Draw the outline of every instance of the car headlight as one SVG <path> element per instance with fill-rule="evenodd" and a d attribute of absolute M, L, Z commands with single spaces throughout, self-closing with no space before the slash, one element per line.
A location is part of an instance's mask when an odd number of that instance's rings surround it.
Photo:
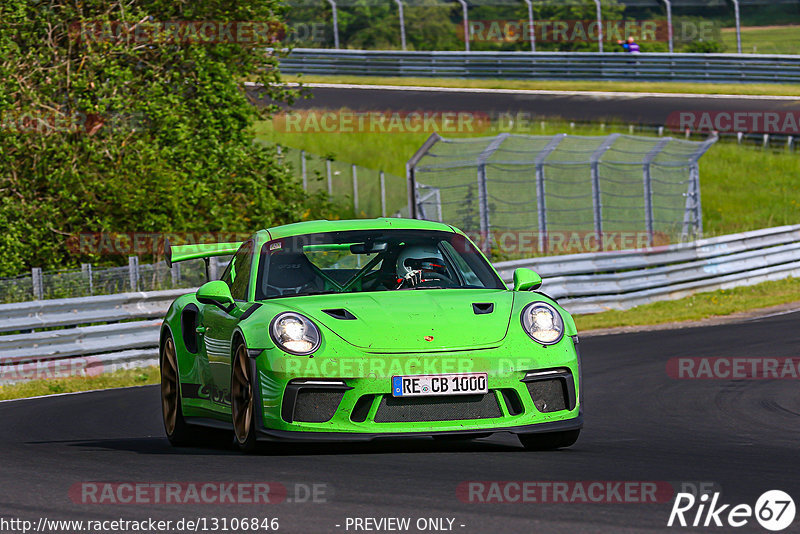
<path fill-rule="evenodd" d="M 279 347 L 287 352 L 297 355 L 308 355 L 317 350 L 320 344 L 320 334 L 318 328 L 307 318 L 302 315 L 291 312 L 285 312 L 276 316 L 273 320 L 270 327 L 270 333 L 273 340 Z"/>
<path fill-rule="evenodd" d="M 533 340 L 544 345 L 548 345 L 556 343 L 563 337 L 564 331 L 564 325 L 563 320 L 554 307 L 544 302 L 535 302 L 526 306 L 522 311 L 521 320 L 523 328 Z"/>

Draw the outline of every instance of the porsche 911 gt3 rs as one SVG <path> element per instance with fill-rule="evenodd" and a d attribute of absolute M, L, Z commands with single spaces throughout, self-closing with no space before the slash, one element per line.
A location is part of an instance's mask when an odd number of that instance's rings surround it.
<path fill-rule="evenodd" d="M 175 446 L 201 440 L 203 426 L 231 428 L 240 449 L 253 451 L 258 441 L 352 441 L 402 437 L 475 438 L 502 431 L 517 434 L 526 449 L 549 449 L 573 445 L 582 427 L 578 341 L 574 320 L 552 299 L 536 291 L 543 281 L 533 270 L 515 270 L 513 290 L 508 288 L 482 253 L 464 233 L 443 223 L 388 218 L 371 220 L 311 221 L 261 230 L 242 243 L 167 246 L 166 263 L 233 254 L 220 280 L 211 281 L 172 302 L 162 325 L 160 344 L 162 410 L 166 435 Z"/>

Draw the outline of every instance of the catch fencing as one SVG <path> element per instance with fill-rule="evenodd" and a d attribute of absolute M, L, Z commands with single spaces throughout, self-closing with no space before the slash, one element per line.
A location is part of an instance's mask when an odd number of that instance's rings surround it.
<path fill-rule="evenodd" d="M 407 163 L 408 190 L 415 193 L 408 203 L 413 217 L 446 222 L 480 238 L 482 249 L 496 251 L 502 232 L 535 232 L 538 237 L 538 252 L 548 252 L 548 236 L 557 232 L 594 232 L 600 250 L 604 250 L 603 235 L 608 231 L 646 232 L 648 246 L 656 245 L 656 233 L 667 243 L 689 241 L 702 236 L 702 224 L 698 160 L 717 138 L 696 142 L 665 137 L 657 138 L 615 134 L 599 137 L 558 135 L 550 136 L 515 135 L 504 133 L 495 137 L 446 139 L 434 133 Z"/>
<path fill-rule="evenodd" d="M 706 239 L 655 249 L 568 255 L 495 263 L 502 280 L 511 285 L 514 269 L 521 267 L 533 268 L 545 279 L 541 290 L 555 298 L 570 312 L 581 314 L 628 308 L 655 301 L 681 298 L 698 292 L 729 288 L 800 276 L 800 225 L 780 227 Z M 123 368 L 157 364 L 160 323 L 171 301 L 188 290 L 171 290 L 0 305 L 0 344 L 0 383 L 81 374 L 95 374 Z"/>
<path fill-rule="evenodd" d="M 353 76 L 491 78 L 539 80 L 562 80 L 746 83 L 800 83 L 800 56 L 751 54 L 733 55 L 727 54 L 651 53 L 635 55 L 620 53 L 538 52 L 463 52 L 429 51 L 409 52 L 397 51 L 341 50 L 297 48 L 280 61 L 281 73 L 293 75 Z"/>
<path fill-rule="evenodd" d="M 296 176 L 301 180 L 304 190 L 311 194 L 325 194 L 341 206 L 353 210 L 344 215 L 357 218 L 370 218 L 391 216 L 406 205 L 405 179 L 390 173 L 317 155 L 304 150 L 281 146 L 277 147 L 283 162 L 290 164 Z"/>

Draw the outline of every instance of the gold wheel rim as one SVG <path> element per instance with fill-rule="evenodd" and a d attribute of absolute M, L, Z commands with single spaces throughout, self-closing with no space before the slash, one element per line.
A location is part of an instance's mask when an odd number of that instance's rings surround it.
<path fill-rule="evenodd" d="M 242 344 L 237 348 L 232 376 L 231 395 L 233 424 L 237 440 L 243 444 L 249 437 L 253 412 L 253 399 L 248 362 L 248 356 L 245 346 Z"/>
<path fill-rule="evenodd" d="M 174 433 L 177 420 L 179 396 L 177 363 L 174 342 L 170 336 L 164 344 L 161 368 L 161 385 L 162 413 L 166 431 L 170 436 Z"/>

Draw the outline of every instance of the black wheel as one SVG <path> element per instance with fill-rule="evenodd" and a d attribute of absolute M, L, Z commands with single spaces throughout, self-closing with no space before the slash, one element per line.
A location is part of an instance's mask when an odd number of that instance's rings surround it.
<path fill-rule="evenodd" d="M 180 393 L 179 375 L 175 345 L 172 337 L 170 333 L 162 345 L 160 359 L 161 391 L 162 413 L 165 432 L 170 443 L 174 446 L 188 445 L 194 442 L 195 437 L 191 427 L 185 422 L 182 411 Z"/>
<path fill-rule="evenodd" d="M 249 358 L 245 343 L 240 341 L 235 350 L 232 365 L 231 388 L 231 410 L 236 444 L 242 451 L 253 452 L 256 448 L 256 439 L 254 409 L 254 399 Z"/>
<path fill-rule="evenodd" d="M 528 450 L 535 450 L 539 451 L 546 450 L 550 450 L 569 447 L 576 442 L 580 434 L 580 430 L 574 430 L 558 432 L 531 434 L 521 434 L 518 436 L 523 446 Z"/>

